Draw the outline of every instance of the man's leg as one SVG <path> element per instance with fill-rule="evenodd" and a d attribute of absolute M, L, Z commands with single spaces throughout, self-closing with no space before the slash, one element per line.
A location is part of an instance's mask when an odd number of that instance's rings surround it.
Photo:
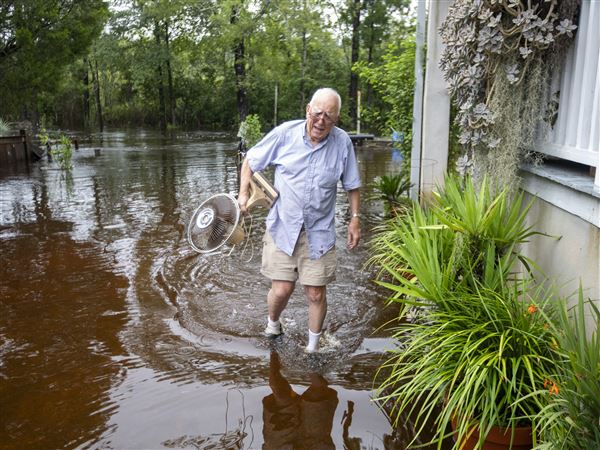
<path fill-rule="evenodd" d="M 264 333 L 268 336 L 276 336 L 282 333 L 281 326 L 279 319 L 282 312 L 285 308 L 292 293 L 295 287 L 295 282 L 280 280 L 272 280 L 272 284 L 267 296 L 268 310 L 268 323 Z"/>
<path fill-rule="evenodd" d="M 308 285 L 304 287 L 305 294 L 308 301 L 308 313 L 309 339 L 307 351 L 312 352 L 316 351 L 318 347 L 318 343 L 327 311 L 326 292 L 326 286 L 310 286 Z"/>
<path fill-rule="evenodd" d="M 272 284 L 267 296 L 269 318 L 273 321 L 278 321 L 282 312 L 285 308 L 295 288 L 295 282 L 279 280 L 272 280 Z"/>

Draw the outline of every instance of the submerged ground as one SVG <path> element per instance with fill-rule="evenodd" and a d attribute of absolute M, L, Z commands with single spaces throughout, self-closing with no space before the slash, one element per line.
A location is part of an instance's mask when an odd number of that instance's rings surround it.
<path fill-rule="evenodd" d="M 306 308 L 299 288 L 285 313 L 286 336 L 273 343 L 260 336 L 265 323 L 267 282 L 259 273 L 264 211 L 257 211 L 247 221 L 248 243 L 224 254 L 206 256 L 195 253 L 185 239 L 186 225 L 195 208 L 212 193 L 237 193 L 235 140 L 221 133 L 182 133 L 170 139 L 139 130 L 80 137 L 80 149 L 75 152 L 72 172 L 64 172 L 48 161 L 0 172 L 0 405 L 0 447 L 6 449 L 79 448 L 169 448 L 230 449 L 281 448 L 290 440 L 299 448 L 339 448 L 400 449 L 412 438 L 408 422 L 393 430 L 384 412 L 372 400 L 374 374 L 393 343 L 382 325 L 394 317 L 395 311 L 384 308 L 384 292 L 375 288 L 373 270 L 365 268 L 368 240 L 381 217 L 382 205 L 369 199 L 371 181 L 378 175 L 397 171 L 390 148 L 366 147 L 357 151 L 363 179 L 363 244 L 352 254 L 345 249 L 347 201 L 341 192 L 338 204 L 338 280 L 328 291 L 329 309 L 325 347 L 320 355 L 308 357 L 302 353 L 306 330 Z"/>

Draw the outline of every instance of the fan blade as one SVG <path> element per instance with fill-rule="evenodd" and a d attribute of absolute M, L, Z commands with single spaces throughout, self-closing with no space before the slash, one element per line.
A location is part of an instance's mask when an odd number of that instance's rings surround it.
<path fill-rule="evenodd" d="M 212 232 L 208 238 L 208 246 L 211 248 L 215 248 L 223 244 L 231 234 L 235 225 L 227 221 L 222 220 L 220 217 L 215 217 L 214 224 L 212 228 Z"/>

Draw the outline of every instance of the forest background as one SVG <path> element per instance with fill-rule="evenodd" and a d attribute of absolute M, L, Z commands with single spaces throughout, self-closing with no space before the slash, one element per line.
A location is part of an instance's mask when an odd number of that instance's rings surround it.
<path fill-rule="evenodd" d="M 415 51 L 415 19 L 408 0 L 88 0 L 8 0 L 0 3 L 0 118 L 6 122 L 27 120 L 36 126 L 51 128 L 101 130 L 107 127 L 147 126 L 160 128 L 165 133 L 173 129 L 235 130 L 249 114 L 259 115 L 265 131 L 286 120 L 304 117 L 305 106 L 316 87 L 331 86 L 341 93 L 344 105 L 340 125 L 348 130 L 355 130 L 359 90 L 361 101 L 361 130 L 389 136 L 394 129 L 406 135 L 405 144 L 410 143 Z"/>

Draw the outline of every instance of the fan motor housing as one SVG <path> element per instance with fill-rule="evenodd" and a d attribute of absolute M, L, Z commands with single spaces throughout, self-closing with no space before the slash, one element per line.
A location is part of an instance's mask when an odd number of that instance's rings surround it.
<path fill-rule="evenodd" d="M 215 210 L 211 207 L 206 207 L 201 210 L 198 215 L 196 220 L 196 224 L 199 228 L 203 229 L 211 225 L 213 221 L 215 214 Z"/>

